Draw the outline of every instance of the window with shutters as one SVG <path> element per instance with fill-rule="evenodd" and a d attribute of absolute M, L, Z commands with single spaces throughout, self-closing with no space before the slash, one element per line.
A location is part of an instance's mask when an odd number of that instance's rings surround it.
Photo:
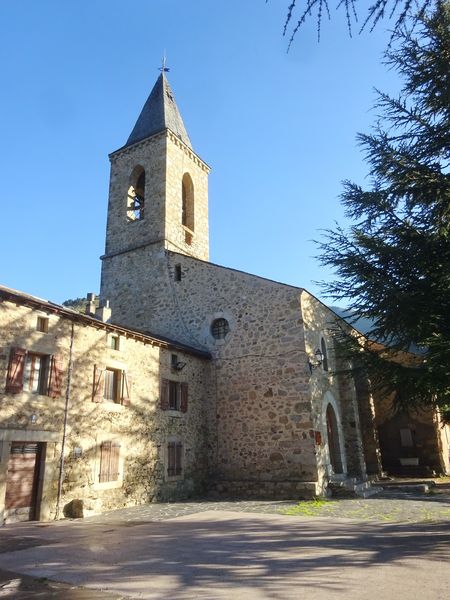
<path fill-rule="evenodd" d="M 119 480 L 119 476 L 120 444 L 116 441 L 103 441 L 100 446 L 100 456 L 99 479 L 99 483 L 116 482 Z"/>
<path fill-rule="evenodd" d="M 119 370 L 106 368 L 105 370 L 104 385 L 104 400 L 117 403 L 120 401 L 120 393 L 121 373 Z"/>
<path fill-rule="evenodd" d="M 167 448 L 167 473 L 168 477 L 174 477 L 182 475 L 182 451 L 183 447 L 181 442 L 177 441 L 169 441 Z"/>
<path fill-rule="evenodd" d="M 188 408 L 188 386 L 187 382 L 182 382 L 166 379 L 162 379 L 161 384 L 161 393 L 160 405 L 163 410 L 180 411 L 178 412 L 186 413 Z"/>
<path fill-rule="evenodd" d="M 37 317 L 36 330 L 43 333 L 48 333 L 49 323 L 49 319 L 46 317 Z"/>
<path fill-rule="evenodd" d="M 180 386 L 179 382 L 173 381 L 169 381 L 169 410 L 180 410 Z"/>
<path fill-rule="evenodd" d="M 46 394 L 48 389 L 48 372 L 49 356 L 31 353 L 27 353 L 25 361 L 23 384 L 23 390 L 39 394 Z"/>
<path fill-rule="evenodd" d="M 131 399 L 132 377 L 127 371 L 98 365 L 94 365 L 92 401 L 98 403 L 104 402 L 126 406 L 130 405 Z"/>
<path fill-rule="evenodd" d="M 47 355 L 29 351 L 21 348 L 11 348 L 7 376 L 5 392 L 11 394 L 15 394 L 23 392 L 29 392 L 35 394 L 47 395 L 54 398 L 62 396 L 63 376 L 62 361 L 60 355 Z"/>

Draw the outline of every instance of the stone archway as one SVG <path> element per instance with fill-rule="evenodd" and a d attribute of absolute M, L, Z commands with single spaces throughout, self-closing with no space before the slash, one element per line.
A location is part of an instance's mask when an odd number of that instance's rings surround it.
<path fill-rule="evenodd" d="M 326 416 L 327 436 L 329 456 L 332 470 L 336 474 L 343 474 L 343 464 L 339 440 L 339 433 L 336 415 L 334 410 L 331 404 L 328 404 L 326 410 Z"/>
<path fill-rule="evenodd" d="M 324 396 L 322 406 L 322 431 L 325 442 L 326 440 L 324 457 L 326 461 L 326 467 L 328 476 L 339 475 L 345 475 L 347 472 L 347 464 L 344 443 L 344 435 L 340 417 L 339 408 L 336 401 L 331 392 L 327 391 Z"/>

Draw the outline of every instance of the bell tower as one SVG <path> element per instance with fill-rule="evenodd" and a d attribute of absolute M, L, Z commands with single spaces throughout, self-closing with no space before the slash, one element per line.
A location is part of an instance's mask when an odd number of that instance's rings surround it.
<path fill-rule="evenodd" d="M 157 315 L 156 307 L 164 307 L 165 312 L 169 312 L 170 282 L 172 275 L 168 269 L 169 252 L 208 261 L 209 253 L 208 226 L 208 176 L 210 169 L 194 151 L 167 79 L 164 64 L 159 76 L 125 145 L 110 155 L 111 167 L 105 252 L 102 257 L 101 300 L 110 300 L 113 320 L 126 326 L 159 332 L 169 330 L 174 314 L 168 314 L 166 327 Z"/>
<path fill-rule="evenodd" d="M 110 155 L 111 167 L 105 252 L 102 257 L 101 300 L 110 300 L 113 321 L 128 326 L 162 333 L 171 330 L 171 324 L 176 317 L 169 307 L 171 273 L 168 269 L 169 252 L 204 260 L 209 258 L 208 219 L 208 176 L 210 169 L 194 151 L 166 76 L 166 70 L 164 66 L 125 145 Z M 157 308 L 163 307 L 167 323 L 163 323 Z"/>
<path fill-rule="evenodd" d="M 137 248 L 149 245 L 154 245 L 208 261 L 209 252 L 208 229 L 208 178 L 209 168 L 194 151 L 166 76 L 164 67 L 153 88 L 125 145 L 110 155 L 111 170 L 105 253 L 103 260 L 108 260 L 109 256 L 132 251 Z"/>

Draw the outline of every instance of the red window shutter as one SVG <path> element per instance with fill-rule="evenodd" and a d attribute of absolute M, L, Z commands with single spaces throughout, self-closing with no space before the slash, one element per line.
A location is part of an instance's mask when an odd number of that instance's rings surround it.
<path fill-rule="evenodd" d="M 182 470 L 182 446 L 181 442 L 177 442 L 175 448 L 175 461 L 176 465 L 175 470 L 175 474 L 177 475 L 181 474 Z"/>
<path fill-rule="evenodd" d="M 121 401 L 123 406 L 129 406 L 131 402 L 132 380 L 132 376 L 128 373 L 126 371 L 122 371 L 122 394 Z"/>
<path fill-rule="evenodd" d="M 182 382 L 181 385 L 181 395 L 180 408 L 181 412 L 186 413 L 188 409 L 188 383 L 186 382 Z"/>
<path fill-rule="evenodd" d="M 20 393 L 23 389 L 23 381 L 26 350 L 21 348 L 11 348 L 10 355 L 7 377 L 5 392 L 11 394 L 15 394 Z"/>
<path fill-rule="evenodd" d="M 48 395 L 53 398 L 61 397 L 62 386 L 63 380 L 63 374 L 62 357 L 59 355 L 54 355 L 51 357 L 50 372 L 50 376 L 48 390 Z"/>
<path fill-rule="evenodd" d="M 98 403 L 103 402 L 104 392 L 104 375 L 105 369 L 100 366 L 96 365 L 94 367 L 93 382 L 92 401 Z"/>
<path fill-rule="evenodd" d="M 175 475 L 176 465 L 176 444 L 173 442 L 169 442 L 168 445 L 168 475 L 173 476 L 171 475 Z"/>
<path fill-rule="evenodd" d="M 169 408 L 169 380 L 165 379 L 162 379 L 161 382 L 160 397 L 160 401 L 161 409 L 164 410 L 168 410 Z"/>

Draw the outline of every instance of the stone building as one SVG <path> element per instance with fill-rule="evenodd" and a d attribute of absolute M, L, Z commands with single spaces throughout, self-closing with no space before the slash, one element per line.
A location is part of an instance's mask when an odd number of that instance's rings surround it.
<path fill-rule="evenodd" d="M 79 499 L 94 510 L 202 493 L 277 498 L 313 497 L 337 484 L 364 490 L 369 477 L 381 474 L 383 462 L 380 439 L 390 418 L 386 399 L 373 397 L 366 381 L 355 381 L 342 373 L 341 363 L 333 348 L 332 330 L 340 318 L 305 290 L 208 262 L 208 166 L 194 151 L 163 70 L 158 79 L 125 145 L 110 155 L 111 169 L 105 253 L 102 257 L 101 307 L 97 315 L 82 315 L 4 288 L 1 293 L 3 351 L 0 357 L 0 375 L 6 383 L 0 411 L 0 440 L 4 441 L 0 469 L 0 507 L 6 491 L 7 506 L 14 494 L 11 479 L 16 453 L 24 458 L 31 442 L 43 467 L 33 471 L 40 482 L 34 487 L 41 518 L 50 518 L 59 508 Z M 439 471 L 448 469 L 448 441 L 433 415 L 420 461 Z M 30 388 L 29 362 L 39 357 L 47 369 L 44 387 Z M 402 423 L 392 434 L 402 444 L 410 440 Z M 112 464 L 115 480 L 103 481 L 102 464 Z M 12 372 L 22 359 L 22 371 L 11 385 Z M 55 389 L 53 372 L 60 373 L 59 388 Z M 41 319 L 47 319 L 48 330 L 39 329 Z"/>
<path fill-rule="evenodd" d="M 97 315 L 83 315 L 65 308 L 0 286 L 0 327 L 2 335 L 0 354 L 0 379 L 3 385 L 0 408 L 0 518 L 8 520 L 35 518 L 47 520 L 70 509 L 70 501 L 83 500 L 84 509 L 96 511 L 205 492 L 207 472 L 208 392 L 208 353 L 185 345 L 107 323 L 109 308 L 97 309 Z"/>
<path fill-rule="evenodd" d="M 321 493 L 333 477 L 367 479 L 367 469 L 374 475 L 382 470 L 374 401 L 367 387 L 340 375 L 330 333 L 339 317 L 305 290 L 220 266 L 208 262 L 208 166 L 194 151 L 164 72 L 161 73 L 125 146 L 111 154 L 111 175 L 105 253 L 102 257 L 101 297 L 110 301 L 117 321 L 131 327 L 148 329 L 209 351 L 212 356 L 212 380 L 214 384 L 216 456 L 211 458 L 211 481 L 220 491 L 243 494 L 290 495 L 296 493 Z M 442 471 L 448 447 L 444 447 L 435 425 L 430 443 Z M 324 358 L 319 366 L 315 357 L 319 354 Z"/>

